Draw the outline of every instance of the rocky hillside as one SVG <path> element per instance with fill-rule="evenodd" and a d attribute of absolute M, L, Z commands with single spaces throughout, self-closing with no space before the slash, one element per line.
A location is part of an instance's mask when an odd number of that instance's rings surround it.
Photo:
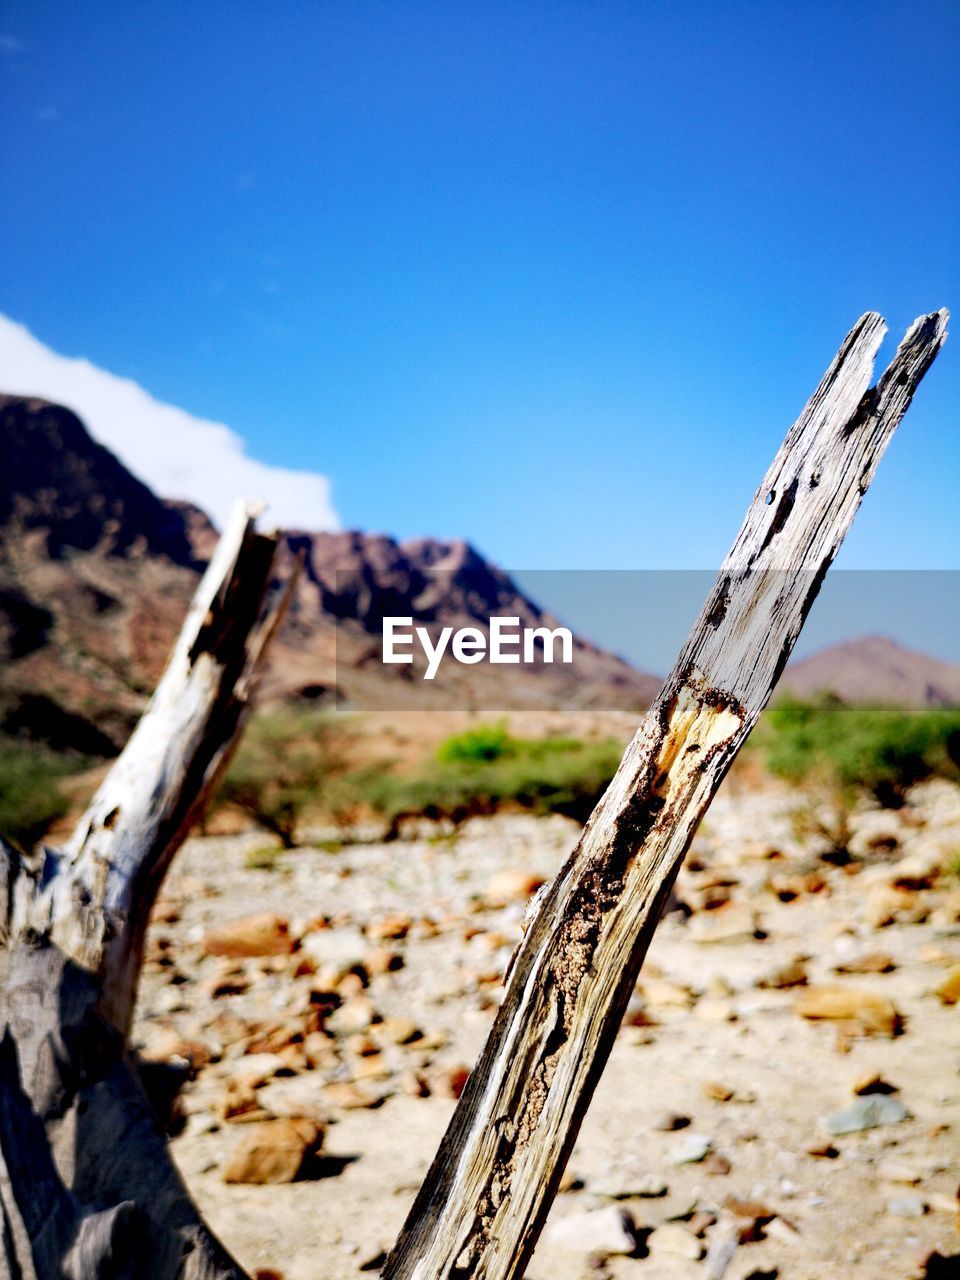
<path fill-rule="evenodd" d="M 108 754 L 120 746 L 158 677 L 215 536 L 207 517 L 188 503 L 161 500 L 91 437 L 73 412 L 41 400 L 0 396 L 0 727 L 89 753 Z M 417 666 L 384 670 L 380 660 L 381 619 L 386 615 L 409 616 L 435 634 L 440 627 L 477 624 L 494 612 L 519 617 L 523 625 L 556 623 L 467 543 L 422 539 L 401 543 L 379 534 L 290 532 L 286 537 L 288 556 L 302 556 L 305 568 L 265 686 L 268 697 L 336 701 L 372 709 L 439 707 L 475 708 L 612 706 L 641 709 L 656 691 L 658 681 L 578 638 L 573 666 L 521 668 L 458 667 L 427 687 Z"/>
<path fill-rule="evenodd" d="M 911 707 L 955 706 L 960 704 L 960 667 L 906 648 L 884 636 L 866 636 L 824 649 L 801 661 L 791 664 L 783 678 L 781 687 L 801 697 L 811 697 L 828 691 L 848 702 L 885 702 Z"/>

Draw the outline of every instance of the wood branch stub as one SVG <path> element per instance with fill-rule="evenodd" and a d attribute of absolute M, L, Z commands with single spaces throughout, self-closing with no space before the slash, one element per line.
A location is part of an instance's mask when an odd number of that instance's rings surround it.
<path fill-rule="evenodd" d="M 923 375 L 945 340 L 947 315 L 942 312 L 917 319 L 876 388 L 869 389 L 874 360 L 886 329 L 880 316 L 868 312 L 854 327 L 767 472 L 694 629 L 574 851 L 540 903 L 517 952 L 500 1012 L 384 1272 L 384 1280 L 515 1280 L 526 1268 L 660 916 L 694 831 L 739 749 L 771 694 L 826 572 L 859 506 L 881 456 Z"/>
<path fill-rule="evenodd" d="M 293 584 L 291 576 L 276 606 L 264 607 L 279 538 L 256 533 L 253 510 L 242 505 L 234 515 L 198 588 L 165 673 L 147 711 L 88 808 L 67 848 L 23 856 L 0 841 L 0 1161 L 0 1280 L 127 1280 L 148 1275 L 157 1280 L 245 1280 L 244 1273 L 204 1224 L 171 1158 L 162 1129 L 125 1047 L 150 909 L 170 860 L 206 802 L 239 737 L 265 649 L 278 624 Z"/>
<path fill-rule="evenodd" d="M 249 709 L 252 686 L 263 650 L 279 619 L 291 582 L 281 604 L 265 619 L 261 608 L 271 577 L 278 538 L 255 531 L 255 509 L 239 503 L 199 586 L 165 672 L 143 717 L 62 851 L 49 852 L 44 891 L 32 894 L 15 923 L 49 935 L 65 954 L 102 978 L 102 1010 L 124 1033 L 129 1024 L 149 910 L 172 857 L 200 813 L 227 764 Z"/>

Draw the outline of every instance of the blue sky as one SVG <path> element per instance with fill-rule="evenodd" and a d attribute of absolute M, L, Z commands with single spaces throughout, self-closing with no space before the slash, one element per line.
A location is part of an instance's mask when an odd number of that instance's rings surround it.
<path fill-rule="evenodd" d="M 959 303 L 960 8 L 954 4 L 340 3 L 0 3 L 0 101 L 3 263 L 0 310 L 57 352 L 86 358 L 199 417 L 228 424 L 264 462 L 328 475 L 342 524 L 406 535 L 465 536 L 507 568 L 704 568 L 721 560 L 767 463 L 849 327 L 864 309 L 881 310 L 892 329 L 882 358 L 917 313 Z M 959 335 L 929 373 L 868 497 L 840 561 L 848 568 L 957 568 Z"/>

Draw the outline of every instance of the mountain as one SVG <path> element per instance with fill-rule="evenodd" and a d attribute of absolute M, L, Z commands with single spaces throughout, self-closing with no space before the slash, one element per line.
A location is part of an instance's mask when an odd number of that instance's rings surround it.
<path fill-rule="evenodd" d="M 93 441 L 78 417 L 69 410 L 42 400 L 0 396 L 0 527 L 8 538 L 25 540 L 51 559 L 60 559 L 70 550 L 93 551 L 130 557 L 161 556 L 180 564 L 197 567 L 184 513 L 177 505 L 164 503 L 129 472 L 110 451 Z"/>
<path fill-rule="evenodd" d="M 0 728 L 93 754 L 117 751 L 155 684 L 217 535 L 206 516 L 191 504 L 159 498 L 91 437 L 73 412 L 42 400 L 2 396 L 0 411 Z M 424 661 L 385 669 L 381 661 L 381 623 L 385 616 L 409 617 L 436 639 L 441 627 L 485 626 L 490 614 L 518 617 L 522 626 L 555 626 L 557 621 L 521 593 L 509 577 L 466 543 L 425 538 L 401 542 L 381 534 L 288 532 L 283 537 L 288 566 L 302 556 L 303 568 L 264 683 L 265 698 L 345 703 L 363 709 L 466 707 L 494 710 L 528 706 L 644 708 L 656 692 L 660 681 L 577 637 L 573 665 L 463 666 L 449 660 L 432 683 L 422 680 Z"/>
<path fill-rule="evenodd" d="M 960 705 L 960 666 L 939 660 L 906 648 L 884 636 L 865 636 L 832 646 L 789 665 L 780 683 L 779 691 L 806 698 L 826 692 L 831 693 L 845 701 L 857 703 L 891 703 L 915 708 Z"/>

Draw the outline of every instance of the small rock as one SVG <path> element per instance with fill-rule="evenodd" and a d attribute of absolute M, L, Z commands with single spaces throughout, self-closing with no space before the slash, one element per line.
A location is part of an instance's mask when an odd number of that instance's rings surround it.
<path fill-rule="evenodd" d="M 273 1079 L 257 1092 L 257 1101 L 274 1116 L 296 1119 L 303 1118 L 321 1123 L 325 1114 L 316 1081 L 305 1075 Z"/>
<path fill-rule="evenodd" d="M 325 1024 L 327 1030 L 336 1035 L 349 1036 L 365 1032 L 373 1023 L 376 1013 L 373 1003 L 366 996 L 357 996 L 347 1000 L 328 1017 Z"/>
<path fill-rule="evenodd" d="M 836 1159 L 840 1154 L 839 1150 L 829 1142 L 814 1144 L 806 1149 L 806 1153 L 812 1157 L 826 1159 Z"/>
<path fill-rule="evenodd" d="M 679 1165 L 690 1163 L 697 1163 L 705 1159 L 712 1149 L 712 1142 L 710 1138 L 701 1134 L 691 1132 L 683 1136 L 671 1147 L 668 1158 L 672 1164 Z"/>
<path fill-rule="evenodd" d="M 740 1243 L 747 1243 L 761 1239 L 765 1228 L 776 1216 L 775 1212 L 761 1201 L 731 1198 L 726 1201 L 726 1209 L 737 1221 Z"/>
<path fill-rule="evenodd" d="M 702 1168 L 709 1174 L 720 1176 L 726 1176 L 731 1172 L 732 1166 L 731 1162 L 724 1154 L 714 1151 L 710 1151 L 702 1163 Z"/>
<path fill-rule="evenodd" d="M 696 996 L 690 987 L 664 979 L 648 978 L 641 981 L 640 988 L 644 1000 L 653 1007 L 673 1007 L 689 1009 L 696 1003 Z"/>
<path fill-rule="evenodd" d="M 954 1005 L 960 1002 L 960 964 L 950 968 L 944 978 L 935 989 L 935 993 L 944 1005 Z"/>
<path fill-rule="evenodd" d="M 301 953 L 319 969 L 325 970 L 325 976 L 336 980 L 361 966 L 369 948 L 369 941 L 360 930 L 353 928 L 323 928 L 309 931 L 301 940 Z"/>
<path fill-rule="evenodd" d="M 868 924 L 875 928 L 881 928 L 897 922 L 917 922 L 918 907 L 922 915 L 926 908 L 923 904 L 919 903 L 917 893 L 885 884 L 872 886 L 866 897 L 864 908 L 864 916 Z"/>
<path fill-rule="evenodd" d="M 703 1237 L 708 1229 L 717 1223 L 717 1218 L 715 1214 L 706 1210 L 697 1210 L 689 1219 L 687 1223 L 688 1230 L 695 1236 L 699 1237 Z"/>
<path fill-rule="evenodd" d="M 516 901 L 526 901 L 545 883 L 544 877 L 523 868 L 509 868 L 496 873 L 489 880 L 486 887 L 485 896 L 490 902 L 503 905 Z"/>
<path fill-rule="evenodd" d="M 272 1119 L 249 1126 L 223 1170 L 223 1180 L 228 1183 L 277 1184 L 292 1182 L 301 1171 L 305 1160 L 319 1150 L 323 1139 L 323 1128 L 308 1120 Z"/>
<path fill-rule="evenodd" d="M 737 1021 L 738 1015 L 733 1001 L 726 998 L 704 998 L 699 1001 L 694 1010 L 695 1016 L 703 1020 L 715 1022 L 730 1022 Z"/>
<path fill-rule="evenodd" d="M 935 1211 L 944 1212 L 955 1215 L 960 1215 L 960 1194 L 956 1193 L 952 1195 L 939 1191 L 934 1191 L 929 1194 L 928 1201 L 928 1208 Z"/>
<path fill-rule="evenodd" d="M 785 965 L 776 968 L 756 981 L 755 986 L 762 989 L 784 989 L 806 985 L 808 980 L 805 958 L 797 957 Z"/>
<path fill-rule="evenodd" d="M 700 1260 L 704 1251 L 702 1244 L 689 1230 L 677 1223 L 668 1222 L 652 1231 L 646 1241 L 646 1246 L 651 1254 L 664 1253 L 680 1256 L 694 1260 Z"/>
<path fill-rule="evenodd" d="M 731 944 L 752 941 L 756 936 L 758 928 L 757 920 L 753 911 L 742 905 L 731 904 L 692 917 L 689 927 L 694 940 L 701 944 Z"/>
<path fill-rule="evenodd" d="M 803 1017 L 810 1020 L 841 1020 L 856 1023 L 867 1034 L 894 1036 L 900 1029 L 901 1019 L 890 999 L 867 990 L 838 986 L 834 987 L 810 987 L 799 996 L 796 1003 L 796 1011 Z"/>
<path fill-rule="evenodd" d="M 841 974 L 882 974 L 890 972 L 896 969 L 896 965 L 890 954 L 883 952 L 872 952 L 840 962 L 834 966 L 834 972 Z"/>
<path fill-rule="evenodd" d="M 833 1136 L 858 1132 L 901 1122 L 907 1119 L 909 1114 L 907 1110 L 899 1100 L 888 1095 L 878 1094 L 871 1094 L 858 1098 L 847 1107 L 824 1118 L 821 1123 L 824 1131 Z"/>
<path fill-rule="evenodd" d="M 727 1102 L 731 1100 L 735 1097 L 735 1090 L 730 1086 L 721 1082 L 709 1081 L 703 1084 L 702 1091 L 705 1097 L 711 1100 L 722 1102 Z"/>
<path fill-rule="evenodd" d="M 606 1208 L 574 1214 L 551 1224 L 547 1229 L 546 1238 L 551 1244 L 569 1249 L 580 1254 L 589 1253 L 604 1257 L 618 1255 L 630 1255 L 636 1252 L 638 1247 L 637 1231 L 631 1215 L 624 1210 L 611 1206 Z"/>
<path fill-rule="evenodd" d="M 368 921 L 365 930 L 366 935 L 373 940 L 380 942 L 390 940 L 399 940 L 405 938 L 411 927 L 412 921 L 410 916 L 395 914 L 380 919 Z"/>
<path fill-rule="evenodd" d="M 907 1185 L 917 1185 L 921 1180 L 921 1173 L 912 1167 L 893 1160 L 882 1160 L 877 1167 L 877 1173 L 879 1177 L 889 1182 L 899 1183 Z"/>
<path fill-rule="evenodd" d="M 380 1105 L 382 1098 L 370 1093 L 357 1084 L 345 1081 L 338 1081 L 327 1085 L 323 1090 L 323 1097 L 333 1107 L 345 1110 L 371 1108 Z"/>
<path fill-rule="evenodd" d="M 397 1045 L 406 1045 L 422 1041 L 423 1035 L 416 1023 L 408 1019 L 395 1017 L 385 1019 L 374 1028 L 374 1033 L 378 1040 Z"/>
<path fill-rule="evenodd" d="M 779 1216 L 772 1219 L 764 1228 L 764 1233 L 767 1238 L 789 1247 L 798 1244 L 802 1239 L 801 1233 L 789 1222 Z"/>
<path fill-rule="evenodd" d="M 239 1059 L 232 1073 L 232 1077 L 239 1085 L 255 1088 L 287 1068 L 284 1060 L 278 1053 L 265 1053 L 248 1054 Z"/>
<path fill-rule="evenodd" d="M 687 1128 L 691 1123 L 690 1117 L 677 1113 L 664 1113 L 651 1124 L 651 1130 L 662 1132 L 671 1132 Z"/>
<path fill-rule="evenodd" d="M 368 974 L 374 976 L 396 971 L 404 967 L 404 958 L 398 951 L 385 947 L 376 947 L 365 953 L 362 963 Z"/>
<path fill-rule="evenodd" d="M 400 1079 L 400 1085 L 401 1091 L 409 1096 L 423 1098 L 431 1096 L 431 1091 L 426 1077 L 420 1072 L 412 1071 L 403 1074 Z"/>
<path fill-rule="evenodd" d="M 241 918 L 207 930 L 203 938 L 203 946 L 207 954 L 232 958 L 283 955 L 288 955 L 294 950 L 295 942 L 289 931 L 288 920 L 271 913 L 262 913 Z"/>
<path fill-rule="evenodd" d="M 926 1212 L 927 1207 L 922 1195 L 914 1193 L 904 1195 L 894 1198 L 887 1202 L 887 1212 L 895 1216 L 913 1218 L 922 1217 Z"/>
<path fill-rule="evenodd" d="M 590 1183 L 590 1191 L 610 1199 L 657 1198 L 667 1195 L 669 1185 L 656 1174 L 648 1174 L 633 1178 L 628 1174 L 614 1172 L 606 1177 Z"/>

